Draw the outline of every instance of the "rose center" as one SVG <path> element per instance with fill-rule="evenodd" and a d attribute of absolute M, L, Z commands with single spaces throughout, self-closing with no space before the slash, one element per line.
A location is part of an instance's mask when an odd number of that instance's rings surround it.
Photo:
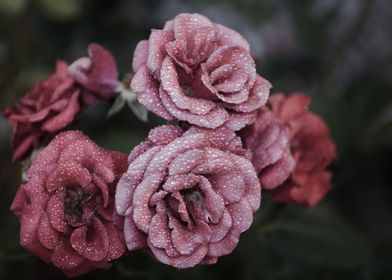
<path fill-rule="evenodd" d="M 206 208 L 203 195 L 198 189 L 194 188 L 190 189 L 187 189 L 182 191 L 181 193 L 187 206 L 187 208 L 189 212 L 194 220 L 202 220 L 207 222 L 211 222 L 211 218 L 210 214 Z"/>
<path fill-rule="evenodd" d="M 69 187 L 66 191 L 66 194 L 64 202 L 65 206 L 65 213 L 74 217 L 79 220 L 81 219 L 83 212 L 83 205 L 91 196 L 91 194 L 80 188 L 76 189 L 69 189 Z"/>

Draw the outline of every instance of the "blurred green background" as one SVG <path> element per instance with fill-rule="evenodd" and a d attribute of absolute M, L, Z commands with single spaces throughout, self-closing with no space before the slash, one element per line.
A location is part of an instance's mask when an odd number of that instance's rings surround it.
<path fill-rule="evenodd" d="M 182 12 L 199 12 L 242 33 L 249 42 L 258 65 L 258 71 L 274 85 L 273 91 L 303 91 L 313 97 L 312 110 L 322 115 L 330 126 L 339 151 L 339 162 L 335 169 L 334 188 L 320 206 L 310 209 L 305 209 L 272 203 L 266 194 L 263 198 L 263 208 L 257 213 L 253 227 L 242 236 L 239 246 L 231 256 L 222 257 L 216 265 L 179 271 L 155 262 L 144 252 L 133 253 L 114 264 L 112 270 L 92 272 L 80 278 L 85 279 L 364 279 L 392 279 L 392 178 L 391 174 L 392 140 L 392 1 L 388 0 L 233 0 L 223 1 L 139 0 L 135 1 L 85 0 L 0 0 L 0 106 L 3 108 L 22 95 L 39 79 L 46 77 L 53 71 L 55 60 L 61 58 L 71 62 L 84 55 L 89 42 L 99 42 L 113 52 L 122 75 L 130 71 L 133 50 L 139 40 L 147 38 L 151 28 L 161 28 L 165 21 Z M 18 221 L 8 210 L 19 183 L 21 166 L 11 163 L 10 128 L 4 119 L 0 116 L 0 279 L 65 279 L 61 273 L 24 250 L 18 244 Z M 82 130 L 102 146 L 127 152 L 146 136 L 149 129 L 162 121 L 150 115 L 150 124 L 140 122 L 127 107 L 111 118 L 105 118 L 110 104 L 103 104 L 86 111 L 73 127 Z"/>

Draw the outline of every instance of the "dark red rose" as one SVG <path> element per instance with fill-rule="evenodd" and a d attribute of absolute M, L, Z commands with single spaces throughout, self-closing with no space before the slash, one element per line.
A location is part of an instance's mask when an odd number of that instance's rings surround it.
<path fill-rule="evenodd" d="M 168 120 L 179 119 L 201 127 L 210 128 L 216 128 L 224 124 L 232 130 L 238 130 L 254 121 L 256 110 L 265 104 L 269 96 L 270 83 L 256 73 L 255 64 L 249 52 L 249 44 L 240 34 L 226 27 L 212 22 L 202 15 L 184 13 L 167 22 L 162 30 L 153 29 L 148 40 L 141 41 L 136 48 L 133 60 L 133 68 L 135 75 L 131 83 L 131 88 L 135 92 L 140 103 L 156 114 Z"/>
<path fill-rule="evenodd" d="M 231 253 L 237 245 L 241 233 L 249 228 L 253 219 L 253 213 L 260 207 L 261 191 L 256 172 L 241 145 L 240 139 L 228 128 L 209 130 L 194 127 L 185 132 L 174 126 L 161 126 L 150 131 L 148 138 L 133 150 L 129 157 L 130 166 L 118 184 L 116 194 L 116 207 L 119 215 L 124 216 L 124 235 L 128 249 L 133 250 L 147 246 L 152 253 L 159 261 L 177 268 L 193 267 L 198 264 L 208 264 L 215 263 L 218 257 Z"/>
<path fill-rule="evenodd" d="M 124 253 L 125 247 L 123 238 L 122 219 L 115 213 L 114 198 L 116 183 L 127 167 L 126 154 L 105 150 L 99 147 L 80 132 L 74 131 L 67 131 L 60 134 L 53 140 L 38 155 L 27 172 L 27 181 L 21 184 L 10 210 L 21 220 L 20 239 L 21 245 L 48 263 L 52 264 L 63 271 L 68 276 L 77 276 L 97 268 L 109 268 L 111 261 L 118 258 Z"/>
<path fill-rule="evenodd" d="M 273 199 L 280 201 L 293 203 L 304 206 L 312 206 L 317 204 L 331 188 L 330 180 L 332 175 L 328 168 L 337 157 L 335 144 L 331 138 L 327 125 L 319 116 L 307 110 L 310 103 L 310 98 L 302 94 L 293 94 L 287 97 L 279 93 L 271 96 L 269 103 L 269 109 L 262 109 L 256 122 L 251 128 L 247 128 L 243 135 L 243 139 L 246 147 L 253 151 L 253 156 L 252 160 L 258 172 L 262 186 L 271 191 Z"/>
<path fill-rule="evenodd" d="M 329 130 L 325 122 L 317 115 L 307 110 L 310 103 L 310 98 L 302 94 L 296 94 L 286 97 L 282 94 L 275 94 L 270 100 L 272 110 L 279 119 L 289 126 L 290 132 L 290 144 L 291 152 L 296 162 L 295 167 L 288 180 L 281 186 L 273 191 L 272 195 L 275 200 L 290 202 L 305 206 L 313 206 L 319 203 L 332 186 L 330 180 L 333 174 L 327 169 L 337 158 L 336 146 L 330 136 Z"/>
<path fill-rule="evenodd" d="M 26 157 L 29 152 L 41 145 L 44 138 L 53 134 L 57 133 L 73 122 L 76 116 L 83 109 L 99 101 L 114 97 L 119 84 L 117 80 L 117 71 L 115 62 L 110 53 L 98 44 L 91 44 L 89 47 L 89 58 L 82 58 L 76 61 L 69 67 L 64 61 L 58 61 L 55 73 L 45 80 L 38 82 L 26 95 L 9 107 L 4 110 L 4 114 L 10 123 L 13 129 L 12 144 L 14 151 L 13 160 L 16 161 Z"/>
<path fill-rule="evenodd" d="M 80 89 L 68 72 L 68 65 L 62 61 L 57 62 L 56 72 L 47 79 L 36 83 L 34 87 L 26 95 L 4 110 L 4 115 L 8 120 L 13 128 L 12 145 L 14 149 L 13 160 L 18 160 L 22 158 L 34 148 L 38 147 L 45 135 L 58 132 L 71 123 L 75 117 L 81 110 L 79 101 Z"/>

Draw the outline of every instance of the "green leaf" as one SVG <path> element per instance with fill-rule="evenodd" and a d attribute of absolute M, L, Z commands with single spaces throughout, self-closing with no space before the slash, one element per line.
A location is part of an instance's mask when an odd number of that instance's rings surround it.
<path fill-rule="evenodd" d="M 280 250 L 282 254 L 312 265 L 329 266 L 348 269 L 358 267 L 369 259 L 370 251 L 370 245 L 365 236 L 346 221 L 332 208 L 324 206 L 320 206 L 312 208 L 306 209 L 292 207 L 288 207 L 281 217 L 263 226 L 259 229 L 262 234 L 273 238 L 276 245 L 276 250 Z"/>

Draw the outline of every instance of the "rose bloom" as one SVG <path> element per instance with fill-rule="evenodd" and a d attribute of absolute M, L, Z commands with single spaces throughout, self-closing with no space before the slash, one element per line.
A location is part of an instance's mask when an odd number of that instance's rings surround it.
<path fill-rule="evenodd" d="M 118 258 L 124 253 L 125 245 L 123 237 L 122 220 L 116 213 L 114 203 L 114 198 L 116 183 L 127 167 L 126 155 L 119 153 L 102 149 L 81 133 L 76 131 L 68 131 L 59 134 L 49 145 L 40 152 L 27 172 L 27 181 L 21 185 L 12 204 L 10 209 L 20 220 L 20 239 L 21 245 L 48 263 L 52 264 L 63 271 L 68 276 L 77 276 L 97 268 L 110 268 L 110 261 Z"/>
<path fill-rule="evenodd" d="M 151 33 L 149 39 L 142 41 L 137 45 L 133 59 L 133 69 L 135 75 L 131 83 L 131 89 L 135 92 L 140 103 L 156 114 L 168 120 L 179 119 L 201 127 L 210 128 L 216 128 L 223 124 L 234 130 L 238 130 L 254 121 L 256 110 L 265 104 L 269 96 L 270 83 L 256 73 L 255 64 L 250 54 L 248 42 L 238 33 L 219 24 L 213 23 L 204 16 L 197 14 L 180 14 L 173 19 L 167 22 L 162 30 L 154 29 Z"/>
<path fill-rule="evenodd" d="M 12 105 L 4 110 L 4 116 L 7 118 L 13 129 L 12 144 L 14 150 L 13 159 L 15 161 L 24 158 L 31 150 L 40 146 L 46 136 L 57 133 L 73 122 L 77 114 L 87 106 L 92 104 L 99 100 L 111 98 L 115 93 L 115 89 L 118 86 L 116 65 L 110 53 L 99 45 L 92 43 L 89 47 L 90 58 L 83 58 L 77 61 L 69 67 L 64 61 L 58 61 L 55 73 L 48 78 L 35 84 L 32 90 Z"/>
<path fill-rule="evenodd" d="M 302 94 L 292 94 L 286 98 L 282 92 L 271 96 L 269 103 L 269 109 L 263 109 L 269 113 L 261 111 L 255 124 L 242 135 L 245 146 L 253 151 L 252 161 L 259 174 L 260 182 L 265 189 L 271 190 L 272 198 L 278 201 L 288 202 L 303 206 L 313 206 L 319 203 L 320 201 L 331 188 L 330 180 L 332 175 L 328 168 L 337 159 L 336 147 L 330 136 L 329 130 L 325 122 L 317 115 L 307 110 L 310 103 L 310 98 Z"/>
<path fill-rule="evenodd" d="M 215 263 L 218 257 L 231 253 L 238 243 L 240 234 L 249 228 L 253 219 L 253 214 L 260 206 L 261 189 L 254 169 L 241 145 L 240 139 L 229 128 L 222 128 L 211 131 L 194 127 L 185 132 L 174 126 L 169 125 L 156 128 L 150 131 L 148 138 L 133 150 L 128 159 L 130 163 L 128 170 L 118 183 L 116 194 L 116 207 L 119 215 L 124 216 L 124 235 L 128 249 L 133 250 L 147 246 L 151 252 L 159 261 L 177 268 L 186 268 L 201 264 Z"/>
<path fill-rule="evenodd" d="M 81 110 L 79 99 L 81 91 L 68 71 L 68 65 L 62 61 L 57 62 L 56 72 L 47 79 L 39 82 L 24 96 L 9 107 L 4 110 L 4 115 L 9 121 L 13 129 L 12 141 L 12 145 L 14 149 L 13 160 L 18 160 L 26 156 L 27 153 L 39 146 L 44 136 L 52 133 L 56 133 L 71 123 L 72 123 L 75 117 Z"/>

